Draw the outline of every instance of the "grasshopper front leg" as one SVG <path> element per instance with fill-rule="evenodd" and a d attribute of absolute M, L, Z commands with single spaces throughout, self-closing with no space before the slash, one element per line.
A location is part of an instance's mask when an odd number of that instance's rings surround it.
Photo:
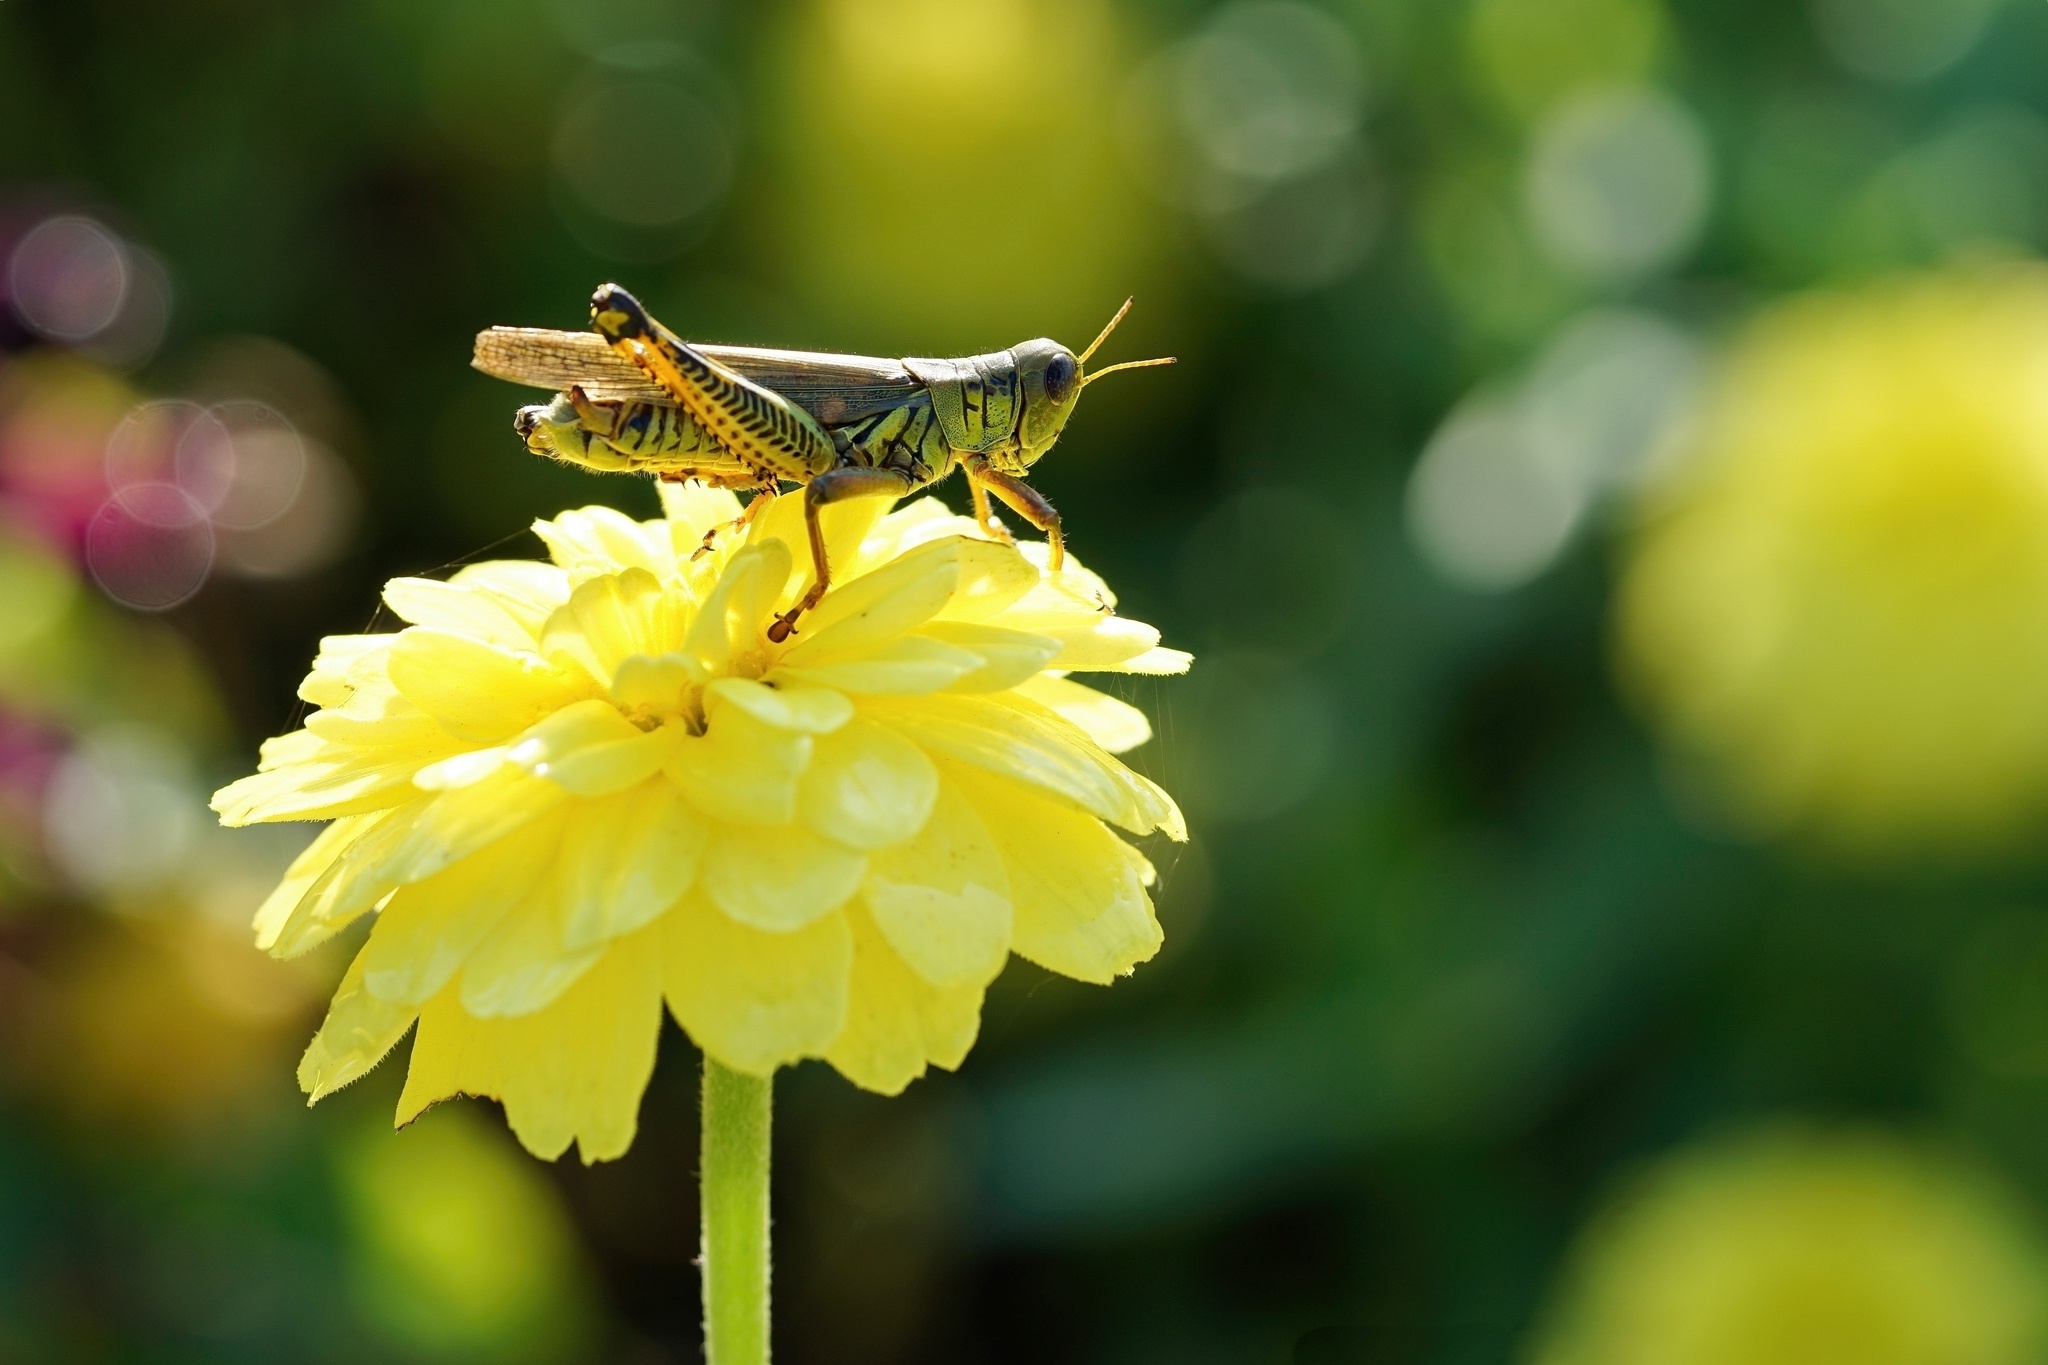
<path fill-rule="evenodd" d="M 994 469 L 983 456 L 973 455 L 966 458 L 965 465 L 971 484 L 983 485 L 1005 504 L 1046 535 L 1049 543 L 1049 568 L 1055 574 L 1063 567 L 1064 554 L 1061 518 L 1053 506 L 1044 496 L 1021 479 Z"/>
<path fill-rule="evenodd" d="M 839 458 L 832 439 L 810 414 L 778 394 L 717 363 L 655 321 L 632 295 L 613 283 L 598 288 L 592 302 L 593 327 L 605 340 L 708 431 L 732 456 L 770 477 L 800 483 L 831 470 Z"/>
<path fill-rule="evenodd" d="M 860 466 L 841 466 L 810 480 L 804 491 L 806 524 L 813 558 L 815 581 L 799 602 L 773 622 L 767 632 L 768 639 L 778 643 L 788 639 L 798 618 L 819 603 L 831 583 L 828 555 L 819 518 L 823 506 L 847 499 L 870 496 L 900 497 L 919 486 L 912 477 L 900 471 Z"/>
<path fill-rule="evenodd" d="M 1005 544 L 1014 545 L 1014 538 L 992 511 L 987 492 L 970 467 L 964 471 L 971 497 L 975 520 L 978 527 Z"/>

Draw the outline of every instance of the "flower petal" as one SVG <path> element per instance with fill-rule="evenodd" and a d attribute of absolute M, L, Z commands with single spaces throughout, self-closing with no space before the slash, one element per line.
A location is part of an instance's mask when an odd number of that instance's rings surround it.
<path fill-rule="evenodd" d="M 212 798 L 212 806 L 227 827 L 280 820 L 322 820 L 388 809 L 418 796 L 411 782 L 416 771 L 463 748 L 460 742 L 448 735 L 430 745 L 362 747 L 332 743 L 302 730 L 264 742 L 259 772 L 220 789 Z"/>
<path fill-rule="evenodd" d="M 464 752 L 428 765 L 414 774 L 412 785 L 423 792 L 451 791 L 474 785 L 499 773 L 509 762 L 508 746 L 500 745 Z"/>
<path fill-rule="evenodd" d="M 563 943 L 562 902 L 554 869 L 546 876 L 492 929 L 463 963 L 458 994 L 463 1009 L 476 1019 L 527 1016 L 553 1003 L 600 959 L 609 945 L 602 944 L 571 950 Z"/>
<path fill-rule="evenodd" d="M 409 820 L 404 839 L 390 852 L 390 872 L 396 882 L 412 882 L 430 876 L 474 851 L 498 841 L 562 805 L 570 797 L 563 787 L 508 766 L 477 782 L 459 788 L 440 791 Z"/>
<path fill-rule="evenodd" d="M 1163 647 L 1156 647 L 1120 663 L 1091 665 L 1086 671 L 1106 671 L 1158 676 L 1168 676 L 1186 674 L 1194 657 L 1185 651 Z"/>
<path fill-rule="evenodd" d="M 644 732 L 623 717 L 610 702 L 594 699 L 564 708 L 533 727 L 507 749 L 507 759 L 537 777 L 543 777 L 577 795 L 587 797 L 605 796 L 647 780 L 668 762 L 685 732 L 679 724 Z"/>
<path fill-rule="evenodd" d="M 1144 887 L 1143 860 L 1098 821 L 1031 794 L 1017 786 L 957 764 L 947 764 L 945 776 L 964 790 L 1004 858 L 1015 915 L 1011 949 L 1048 969 L 1084 981 L 1106 984 L 1155 953 L 1164 939 Z"/>
<path fill-rule="evenodd" d="M 570 586 L 567 574 L 556 565 L 538 561 L 514 560 L 510 561 L 486 561 L 464 566 L 451 576 L 450 582 L 491 596 L 522 625 L 532 639 L 537 640 L 549 615 L 568 600 Z"/>
<path fill-rule="evenodd" d="M 514 650 L 532 650 L 535 640 L 533 632 L 520 622 L 494 594 L 461 584 L 420 578 L 400 577 L 387 582 L 382 597 L 392 611 L 409 624 L 437 627 Z"/>
<path fill-rule="evenodd" d="M 403 697 L 391 680 L 388 671 L 390 650 L 383 648 L 360 655 L 348 667 L 345 698 L 334 705 L 322 708 L 308 718 L 307 730 L 333 742 L 376 743 L 406 742 L 437 727 L 429 716 Z"/>
<path fill-rule="evenodd" d="M 933 621 L 920 628 L 917 634 L 976 654 L 984 661 L 980 668 L 951 682 L 949 690 L 966 693 L 999 691 L 1012 688 L 1039 673 L 1064 649 L 1061 640 L 974 622 Z"/>
<path fill-rule="evenodd" d="M 861 895 L 878 929 L 912 970 L 936 987 L 984 986 L 1000 972 L 1009 952 L 1013 921 L 1008 876 L 997 847 L 975 811 L 956 790 L 948 788 L 915 838 L 872 852 Z"/>
<path fill-rule="evenodd" d="M 512 650 L 438 628 L 416 626 L 403 631 L 391 649 L 387 667 L 392 681 L 407 699 L 440 722 L 452 735 L 476 743 L 493 743 L 518 733 L 555 710 L 589 693 L 536 654 Z"/>
<path fill-rule="evenodd" d="M 985 539 L 962 537 L 959 542 L 960 576 L 953 595 L 940 615 L 943 620 L 986 621 L 1004 612 L 1028 594 L 1040 582 L 1040 572 L 1013 547 Z"/>
<path fill-rule="evenodd" d="M 710 719 L 705 736 L 683 738 L 665 770 L 702 813 L 722 820 L 773 825 L 786 824 L 795 817 L 798 783 L 813 751 L 814 737 L 767 724 L 737 706 L 727 706 Z"/>
<path fill-rule="evenodd" d="M 1050 545 L 1042 541 L 1020 541 L 1017 546 L 1018 552 L 1039 571 L 1040 579 L 1033 589 L 1019 604 L 1021 609 L 1053 608 L 1063 603 L 1078 604 L 1090 610 L 1114 610 L 1118 599 L 1104 579 L 1086 567 L 1070 549 L 1066 551 L 1062 568 L 1057 574 L 1050 569 Z"/>
<path fill-rule="evenodd" d="M 681 653 L 698 681 L 703 682 L 726 673 L 734 655 L 757 648 L 766 618 L 790 578 L 793 563 L 788 546 L 778 539 L 749 546 L 733 555 L 689 628 Z"/>
<path fill-rule="evenodd" d="M 377 708 L 382 714 L 367 715 L 355 704 L 365 702 L 365 694 L 358 692 L 347 707 L 317 710 L 307 717 L 304 730 L 329 744 L 363 749 L 406 750 L 432 754 L 445 751 L 449 733 L 433 718 L 394 693 L 390 699 L 395 705 Z"/>
<path fill-rule="evenodd" d="M 640 1100 L 653 1069 L 660 1026 L 660 974 L 657 946 L 651 938 L 621 940 L 550 1008 L 520 1018 L 479 1020 L 462 1011 L 455 989 L 445 990 L 424 1007 L 396 1120 L 405 1125 L 435 1102 L 461 1093 L 501 1100 L 510 1126 L 528 1151 L 545 1160 L 555 1159 L 575 1140 L 586 1163 L 617 1158 L 629 1148 L 635 1133 Z"/>
<path fill-rule="evenodd" d="M 691 604 L 681 595 L 667 591 L 654 575 L 641 568 L 583 580 L 572 593 L 569 602 L 552 616 L 543 631 L 542 650 L 549 658 L 578 667 L 599 688 L 608 688 L 620 664 L 630 656 L 658 656 L 680 648 Z"/>
<path fill-rule="evenodd" d="M 557 861 L 563 902 L 563 942 L 570 949 L 592 946 L 641 928 L 674 905 L 697 881 L 708 837 L 708 826 L 667 778 L 657 778 L 607 798 L 579 803 L 569 812 Z"/>
<path fill-rule="evenodd" d="M 860 546 L 859 565 L 872 567 L 899 556 L 908 550 L 947 537 L 987 539 L 970 518 L 958 516 L 939 498 L 928 494 L 896 507 L 873 524 Z"/>
<path fill-rule="evenodd" d="M 277 887 L 271 891 L 252 918 L 257 948 L 267 950 L 273 945 L 292 912 L 312 887 L 359 836 L 376 823 L 380 814 L 347 817 L 331 822 L 292 862 Z"/>
<path fill-rule="evenodd" d="M 410 806 L 363 817 L 346 846 L 313 880 L 267 936 L 259 931 L 257 946 L 280 958 L 295 957 L 322 943 L 375 906 L 400 884 L 390 867 L 391 855 L 410 834 L 412 824 L 432 798 L 424 798 Z"/>
<path fill-rule="evenodd" d="M 938 791 L 937 771 L 919 747 L 887 727 L 857 718 L 835 733 L 819 737 L 798 789 L 798 812 L 811 829 L 852 848 L 871 849 L 911 838 L 926 823 Z"/>
<path fill-rule="evenodd" d="M 928 749 L 1030 786 L 1138 834 L 1161 830 L 1178 839 L 1186 836 L 1178 809 L 1163 791 L 1107 754 L 1082 731 L 1044 707 L 1009 693 L 990 696 L 935 696 L 912 701 L 876 700 L 867 704 L 866 713 L 894 727 Z"/>
<path fill-rule="evenodd" d="M 564 796 L 551 785 L 510 772 L 501 779 L 453 794 L 422 796 L 411 804 L 371 818 L 348 846 L 311 885 L 283 918 L 271 942 L 258 944 L 280 958 L 294 957 L 327 940 L 402 884 L 420 881 L 559 805 Z"/>
<path fill-rule="evenodd" d="M 843 583 L 856 576 L 861 545 L 888 510 L 892 500 L 882 497 L 863 497 L 826 505 L 820 509 L 819 523 L 826 543 L 829 564 Z M 778 497 L 765 513 L 755 518 L 748 537 L 751 545 L 780 541 L 806 571 L 785 589 L 790 599 L 807 589 L 811 580 L 809 540 L 802 495 L 795 494 Z M 787 605 L 787 599 L 770 604 L 770 610 Z"/>
<path fill-rule="evenodd" d="M 660 579 L 675 570 L 675 555 L 667 524 L 661 520 L 643 524 L 609 507 L 591 506 L 562 513 L 551 520 L 536 521 L 532 528 L 573 583 L 638 567 Z"/>
<path fill-rule="evenodd" d="M 383 909 L 363 951 L 364 983 L 373 994 L 390 1001 L 420 1005 L 439 992 L 491 931 L 527 896 L 544 873 L 559 840 L 552 821 L 546 828 L 492 845 L 426 879 L 400 888 Z"/>
<path fill-rule="evenodd" d="M 669 525 L 672 551 L 679 558 L 687 558 L 698 550 L 708 532 L 734 522 L 744 510 L 737 496 L 731 490 L 710 487 L 695 479 L 679 483 L 663 480 L 656 485 L 664 515 Z"/>
<path fill-rule="evenodd" d="M 1119 754 L 1143 745 L 1153 736 L 1149 720 L 1141 710 L 1120 700 L 1066 678 L 1043 674 L 1017 686 L 1016 694 L 1049 708 L 1087 734 L 1108 753 Z"/>
<path fill-rule="evenodd" d="M 843 1025 L 853 952 L 845 915 L 831 913 L 792 933 L 770 933 L 736 923 L 701 896 L 692 896 L 664 919 L 657 931 L 663 933 L 662 978 L 670 1011 L 699 1047 L 728 1067 L 762 1076 L 806 1056 L 817 1056 Z"/>
<path fill-rule="evenodd" d="M 804 684 L 866 695 L 921 695 L 945 689 L 986 666 L 982 656 L 922 635 L 907 635 L 839 652 L 823 662 L 806 665 L 782 664 L 770 672 L 769 679 L 779 684 Z"/>
<path fill-rule="evenodd" d="M 1116 616 L 1098 614 L 1085 618 L 1011 612 L 1002 619 L 1003 626 L 1042 634 L 1061 640 L 1063 648 L 1048 666 L 1063 670 L 1106 670 L 1118 668 L 1153 651 L 1159 644 L 1160 632 L 1149 624 Z"/>
<path fill-rule="evenodd" d="M 338 986 L 323 1023 L 301 1058 L 296 1079 L 314 1103 L 371 1071 L 410 1028 L 418 1014 L 417 1007 L 385 1001 L 369 993 L 363 985 L 363 954 L 358 953 Z"/>
<path fill-rule="evenodd" d="M 609 799 L 576 803 L 564 815 L 560 848 L 542 877 L 463 964 L 460 997 L 466 1011 L 479 1018 L 524 1015 L 549 1005 L 590 967 L 611 939 L 636 930 L 674 904 L 694 878 L 705 830 L 669 782 L 659 780 Z"/>
<path fill-rule="evenodd" d="M 748 679 L 728 677 L 714 680 L 705 686 L 707 710 L 724 703 L 734 704 L 763 722 L 791 731 L 820 735 L 836 730 L 855 714 L 852 702 L 842 694 L 822 687 L 773 687 Z"/>
<path fill-rule="evenodd" d="M 346 703 L 355 687 L 350 675 L 354 666 L 365 657 L 380 653 L 395 639 L 395 634 L 365 634 L 322 637 L 314 662 L 296 694 L 303 700 L 318 707 L 339 707 Z"/>
<path fill-rule="evenodd" d="M 713 829 L 703 874 L 703 888 L 717 907 L 742 924 L 772 932 L 790 932 L 804 927 L 846 902 L 859 886 L 868 862 L 865 856 L 815 834 L 804 825 L 794 824 L 778 827 L 723 825 Z"/>
<path fill-rule="evenodd" d="M 668 654 L 659 657 L 631 656 L 621 661 L 614 673 L 610 688 L 610 697 L 621 711 L 663 715 L 675 714 L 682 711 L 687 692 L 696 682 L 682 655 Z"/>
<path fill-rule="evenodd" d="M 886 1095 L 898 1094 L 932 1063 L 951 1070 L 963 1060 L 977 1035 L 984 988 L 976 985 L 946 989 L 931 986 L 900 959 L 864 911 L 848 914 L 853 933 L 854 957 L 845 1025 L 825 1050 L 826 1060 L 857 1086 Z"/>
<path fill-rule="evenodd" d="M 959 542 L 948 540 L 925 546 L 832 590 L 803 623 L 801 636 L 782 656 L 787 665 L 806 666 L 827 662 L 837 655 L 881 644 L 927 621 L 947 603 L 959 581 Z"/>

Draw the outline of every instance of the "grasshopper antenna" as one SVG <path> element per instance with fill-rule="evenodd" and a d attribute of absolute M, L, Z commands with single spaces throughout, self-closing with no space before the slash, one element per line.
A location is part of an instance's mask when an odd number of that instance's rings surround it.
<path fill-rule="evenodd" d="M 1126 300 L 1090 345 L 1077 358 L 1083 366 L 1115 329 L 1134 303 L 1134 297 Z"/>
<path fill-rule="evenodd" d="M 1133 304 L 1135 298 L 1127 298 L 1101 332 L 1077 358 L 1081 366 L 1085 368 L 1087 362 L 1116 328 Z M 1123 362 L 1084 375 L 1082 387 L 1109 374 L 1122 370 L 1149 367 L 1175 363 L 1174 356 L 1144 360 Z"/>
<path fill-rule="evenodd" d="M 1082 382 L 1083 387 L 1101 378 L 1118 371 L 1167 365 L 1176 363 L 1176 357 L 1161 357 L 1151 359 L 1128 361 L 1115 364 L 1085 375 Z"/>

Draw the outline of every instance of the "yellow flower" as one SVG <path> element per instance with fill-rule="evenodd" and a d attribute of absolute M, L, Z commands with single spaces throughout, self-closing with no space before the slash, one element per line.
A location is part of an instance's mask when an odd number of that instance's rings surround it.
<path fill-rule="evenodd" d="M 1147 859 L 1109 829 L 1186 836 L 1171 798 L 1111 756 L 1149 737 L 1140 712 L 1064 676 L 1071 671 L 1182 672 L 1189 656 L 1159 647 L 1155 629 L 1114 615 L 1108 587 L 1074 561 L 1049 574 L 1042 545 L 1001 546 L 929 498 L 888 514 L 877 499 L 833 506 L 824 521 L 839 582 L 785 645 L 768 643 L 763 628 L 804 589 L 800 498 L 780 498 L 748 533 L 697 556 L 706 533 L 739 514 L 731 493 L 663 486 L 666 518 L 645 523 L 592 507 L 535 526 L 554 560 L 467 566 L 447 582 L 394 579 L 384 596 L 407 630 L 326 640 L 300 695 L 319 708 L 300 730 L 264 745 L 260 770 L 215 796 L 223 821 L 332 820 L 257 915 L 258 944 L 281 956 L 304 952 L 372 909 L 379 913 L 299 1071 L 315 1100 L 367 1072 L 418 1021 L 398 1122 L 458 1092 L 497 1098 L 525 1146 L 550 1159 L 576 1140 L 586 1161 L 616 1157 L 630 1145 L 665 1002 L 709 1057 L 757 1076 L 805 1057 L 823 1057 L 861 1087 L 894 1094 L 931 1065 L 956 1067 L 974 1042 L 983 992 L 1012 952 L 1080 980 L 1107 983 L 1155 953 L 1161 937 L 1146 890 L 1155 877 Z"/>
<path fill-rule="evenodd" d="M 528 1365 L 583 1358 L 593 1334 L 586 1268 L 580 1261 L 575 1231 L 553 1183 L 466 1112 L 442 1112 L 416 1127 L 403 1142 L 372 1132 L 352 1133 L 336 1156 L 340 1204 L 347 1235 L 349 1290 L 365 1318 L 402 1350 L 401 1359 L 524 1362 Z"/>
<path fill-rule="evenodd" d="M 1630 681 L 1743 822 L 1763 833 L 1799 825 L 1846 842 L 1980 842 L 2008 834 L 2048 808 L 2048 268 L 2015 267 L 1918 279 L 1795 302 L 1767 318 L 1735 350 L 1716 399 L 1633 553 L 1619 599 L 1620 646 Z"/>
<path fill-rule="evenodd" d="M 1750 1137 L 1679 1156 L 1591 1226 L 1576 1253 L 1573 1271 L 1531 1357 L 1537 1365 L 2032 1365 L 2048 1345 L 2048 1269 L 2037 1241 L 1995 1187 L 1880 1137 L 1782 1132 Z"/>

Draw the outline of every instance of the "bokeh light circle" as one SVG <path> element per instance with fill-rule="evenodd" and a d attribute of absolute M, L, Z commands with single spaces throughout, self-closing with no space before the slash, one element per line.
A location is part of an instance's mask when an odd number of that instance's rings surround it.
<path fill-rule="evenodd" d="M 1889 83 L 1906 84 L 1928 80 L 1953 66 L 1977 45 L 2001 0 L 1813 0 L 1812 17 L 1822 43 L 1842 66 L 1857 74 Z"/>
<path fill-rule="evenodd" d="M 252 530 L 276 520 L 291 508 L 305 484 L 308 460 L 305 442 L 289 419 L 266 404 L 247 400 L 216 404 L 209 412 L 212 427 L 226 437 L 220 445 L 180 443 L 179 483 L 207 503 L 214 522 L 223 529 Z M 208 501 L 194 485 L 220 483 L 220 497 Z M 225 479 L 219 478 L 224 463 Z"/>
<path fill-rule="evenodd" d="M 113 492 L 148 483 L 177 483 L 206 507 L 217 501 L 225 486 L 225 473 L 198 453 L 221 450 L 227 446 L 228 436 L 204 406 L 186 400 L 166 399 L 139 403 L 123 417 L 106 439 L 104 468 L 107 485 Z M 189 470 L 194 482 L 182 476 Z"/>
<path fill-rule="evenodd" d="M 139 611 L 163 611 L 187 601 L 202 587 L 213 564 L 216 540 L 204 507 L 187 491 L 171 482 L 142 482 L 122 488 L 109 497 L 85 528 L 84 555 L 88 570 L 108 597 Z"/>
<path fill-rule="evenodd" d="M 203 801 L 193 787 L 188 763 L 172 735 L 138 725 L 125 725 L 91 734 L 56 768 L 44 797 L 44 842 L 54 864 L 77 886 L 97 892 L 131 891 L 161 883 L 177 872 L 207 824 Z"/>
<path fill-rule="evenodd" d="M 43 337 L 63 343 L 77 343 L 91 339 L 111 326 L 120 316 L 129 291 L 131 274 L 127 250 L 115 235 L 91 218 L 67 215 L 50 218 L 29 231 L 17 245 L 9 261 L 8 284 L 13 307 L 25 323 Z"/>
<path fill-rule="evenodd" d="M 294 437 L 298 476 L 288 503 L 278 514 L 246 527 L 215 516 L 219 537 L 219 570 L 240 577 L 266 579 L 294 577 L 329 563 L 345 549 L 360 508 L 360 495 L 343 461 L 321 443 L 304 437 Z M 254 437 L 238 437 L 238 449 L 254 440 L 279 440 L 275 433 L 258 432 Z M 271 468 L 271 476 L 282 476 L 282 463 Z M 235 515 L 233 499 L 225 514 Z"/>
<path fill-rule="evenodd" d="M 601 84 L 570 105 L 557 126 L 552 151 L 555 173 L 586 209 L 612 222 L 638 228 L 660 228 L 679 224 L 712 208 L 723 197 L 736 167 L 736 149 L 728 121 L 715 101 L 686 86 L 654 79 L 630 79 Z"/>
<path fill-rule="evenodd" d="M 1244 278 L 1283 292 L 1303 292 L 1326 286 L 1343 277 L 1367 257 L 1377 237 L 1383 199 L 1375 175 L 1363 159 L 1355 157 L 1276 184 L 1248 203 L 1210 216 L 1205 223 L 1205 239 L 1220 259 Z"/>
<path fill-rule="evenodd" d="M 1593 93 L 1566 103 L 1539 128 L 1531 154 L 1526 183 L 1526 207 L 1539 245 L 1559 266 L 1591 279 L 1625 279 L 1652 273 L 1676 263 L 1694 244 L 1703 226 L 1712 186 L 1706 139 L 1695 116 L 1679 101 L 1659 91 L 1619 89 Z"/>
<path fill-rule="evenodd" d="M 1364 89 L 1363 70 L 1351 35 L 1324 11 L 1287 0 L 1254 0 L 1225 8 L 1183 51 L 1177 93 L 1180 116 L 1197 150 L 1219 170 L 1251 179 L 1272 180 L 1316 169 L 1344 151 L 1358 126 Z"/>
<path fill-rule="evenodd" d="M 1628 486 L 1654 467 L 1667 450 L 1670 434 L 1692 404 L 1705 363 L 1697 343 L 1677 325 L 1647 312 L 1598 309 L 1570 321 L 1546 346 L 1527 378 L 1520 407 L 1535 458 L 1576 485 L 1595 491 Z"/>
<path fill-rule="evenodd" d="M 1587 490 L 1538 457 L 1516 403 L 1482 397 L 1455 411 L 1430 442 L 1412 472 L 1407 491 L 1406 516 L 1409 534 L 1427 562 L 1446 580 L 1476 591 L 1506 591 L 1528 582 L 1549 566 L 1566 547 L 1587 509 Z"/>

